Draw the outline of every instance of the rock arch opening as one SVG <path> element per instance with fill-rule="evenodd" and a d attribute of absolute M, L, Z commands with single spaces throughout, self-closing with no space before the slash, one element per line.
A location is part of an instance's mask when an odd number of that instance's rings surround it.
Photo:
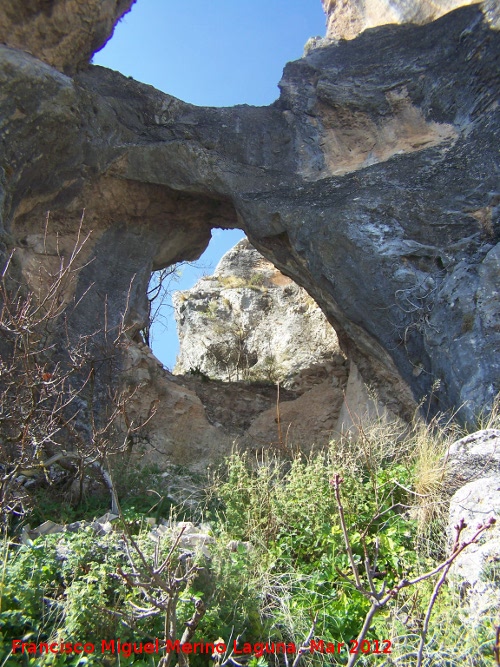
<path fill-rule="evenodd" d="M 302 289 L 267 260 L 244 237 L 225 254 L 210 275 L 203 275 L 191 289 L 174 293 L 174 308 L 181 341 L 180 353 L 176 367 L 176 373 L 186 373 L 196 369 L 209 377 L 228 382 L 253 381 L 279 383 L 291 387 L 301 370 L 319 363 L 325 363 L 339 352 L 338 340 L 334 331 L 313 299 Z"/>
<path fill-rule="evenodd" d="M 174 314 L 173 295 L 180 290 L 189 290 L 205 275 L 212 273 L 215 267 L 226 251 L 244 237 L 244 233 L 237 229 L 231 229 L 213 228 L 211 239 L 203 253 L 196 261 L 181 261 L 165 268 L 154 270 L 151 274 L 148 290 L 149 308 L 149 320 L 143 336 L 155 355 L 167 369 L 173 370 L 176 363 L 177 355 L 179 351 L 179 339 Z"/>
<path fill-rule="evenodd" d="M 196 393 L 205 407 L 209 420 L 248 447 L 276 445 L 308 449 L 313 445 L 324 446 L 335 436 L 347 382 L 349 369 L 348 361 L 341 352 L 336 334 L 317 304 L 306 292 L 261 255 L 245 237 L 224 255 L 213 272 L 200 278 L 193 287 L 173 293 L 173 306 L 180 339 L 180 349 L 174 373 Z"/>

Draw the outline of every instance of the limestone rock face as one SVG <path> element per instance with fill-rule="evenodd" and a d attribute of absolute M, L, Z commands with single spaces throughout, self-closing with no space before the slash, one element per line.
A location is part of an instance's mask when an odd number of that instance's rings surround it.
<path fill-rule="evenodd" d="M 468 526 L 462 534 L 462 541 L 473 535 L 477 531 L 478 524 L 486 522 L 493 516 L 499 523 L 500 507 L 500 475 L 496 474 L 486 478 L 467 483 L 456 492 L 451 499 L 449 525 L 451 539 L 455 527 L 463 517 Z M 496 525 L 487 532 L 478 545 L 472 545 L 460 556 L 455 565 L 454 572 L 471 584 L 476 584 L 481 581 L 483 571 L 488 563 L 497 563 L 500 556 L 500 526 Z"/>
<path fill-rule="evenodd" d="M 500 429 L 485 429 L 467 436 L 453 443 L 449 450 L 448 455 L 446 487 L 451 493 L 468 484 L 492 476 L 500 477 Z"/>
<path fill-rule="evenodd" d="M 50 3 L 54 11 L 34 12 L 44 23 L 43 29 L 30 31 L 30 13 L 9 15 L 18 3 L 2 2 L 3 24 L 10 26 L 0 50 L 0 252 L 16 249 L 15 262 L 21 280 L 33 280 L 35 263 L 49 261 L 47 247 L 71 247 L 85 209 L 82 234 L 90 234 L 72 289 L 75 298 L 66 314 L 65 331 L 69 338 L 124 325 L 133 346 L 147 315 L 146 289 L 151 270 L 198 257 L 209 242 L 212 227 L 242 228 L 255 248 L 313 297 L 337 332 L 340 346 L 393 412 L 411 416 L 417 403 L 427 398 L 424 415 L 460 406 L 460 418 L 465 422 L 490 403 L 500 388 L 500 307 L 498 287 L 500 268 L 499 111 L 500 37 L 476 6 L 461 8 L 423 26 L 387 26 L 365 31 L 355 39 L 312 50 L 307 57 L 285 66 L 279 101 L 268 107 L 239 106 L 223 109 L 195 107 L 102 67 L 91 67 L 69 77 L 81 60 L 74 53 L 52 56 L 61 8 L 69 3 Z M 108 37 L 71 24 L 74 43 L 83 38 L 82 58 Z M 109 3 L 74 3 L 92 26 L 97 5 L 109 17 Z M 198 430 L 195 443 L 182 441 L 200 453 L 211 448 Z M 172 407 L 162 393 L 164 421 Z M 146 377 L 152 395 L 159 389 Z M 130 5 L 117 6 L 118 15 Z"/>
<path fill-rule="evenodd" d="M 327 37 L 333 39 L 353 39 L 365 29 L 388 24 L 404 24 L 408 23 L 421 24 L 436 20 L 445 14 L 459 7 L 473 4 L 478 0 L 322 0 L 324 10 L 327 15 Z M 497 25 L 500 17 L 498 5 L 495 0 L 491 0 L 483 3 L 483 10 L 488 18 Z"/>
<path fill-rule="evenodd" d="M 332 374 L 332 367 L 317 366 L 309 378 L 310 386 L 294 389 L 278 388 L 269 383 L 207 381 L 195 376 L 174 376 L 175 380 L 195 393 L 205 408 L 206 419 L 218 430 L 220 437 L 217 449 L 219 457 L 229 454 L 234 445 L 248 451 L 279 451 L 283 452 L 300 451 L 307 452 L 314 448 L 326 447 L 338 434 L 338 417 L 342 404 L 347 368 L 337 363 Z M 333 386 L 334 372 L 340 376 L 340 386 Z M 191 453 L 187 451 L 187 457 L 191 458 Z M 226 446 L 229 439 L 231 446 Z"/>
<path fill-rule="evenodd" d="M 223 257 L 212 276 L 203 278 L 190 290 L 175 293 L 173 298 L 180 342 L 180 351 L 174 372 L 180 374 L 196 370 L 212 378 L 228 381 L 241 380 L 279 381 L 285 386 L 291 386 L 300 370 L 330 361 L 340 353 L 336 334 L 317 305 L 306 292 L 281 273 L 249 244 L 248 240 L 242 240 Z"/>
<path fill-rule="evenodd" d="M 131 7 L 135 0 L 22 0 L 2 0 L 0 7 L 0 43 L 25 51 L 63 72 L 69 74 L 86 65 L 94 53 L 104 46 L 112 34 L 115 24 Z"/>
<path fill-rule="evenodd" d="M 145 345 L 130 345 L 126 352 L 125 368 L 123 373 L 127 388 L 137 389 L 132 399 L 127 406 L 128 418 L 136 423 L 144 422 L 145 416 L 153 415 L 146 428 L 141 429 L 141 436 L 134 446 L 134 455 L 141 465 L 153 462 L 163 468 L 168 463 L 188 466 L 193 470 L 202 472 L 210 461 L 216 461 L 230 452 L 234 439 L 229 432 L 219 428 L 208 419 L 205 408 L 196 393 L 183 383 L 175 382 Z"/>
<path fill-rule="evenodd" d="M 396 415 L 380 402 L 375 392 L 371 392 L 361 376 L 355 364 L 351 361 L 349 367 L 348 380 L 344 391 L 342 404 L 336 427 L 337 432 L 354 439 L 358 436 L 360 429 L 372 423 L 384 421 L 396 423 L 397 419 Z"/>
<path fill-rule="evenodd" d="M 470 546 L 460 554 L 454 563 L 450 572 L 452 579 L 468 594 L 471 620 L 480 619 L 484 614 L 497 609 L 500 602 L 500 587 L 498 579 L 498 563 L 500 559 L 500 431 L 496 429 L 486 429 L 462 438 L 451 445 L 448 455 L 446 488 L 454 492 L 450 500 L 448 531 L 449 543 L 453 543 L 456 532 L 455 528 L 463 518 L 467 525 L 461 534 L 460 542 L 472 538 L 479 525 L 487 523 L 492 517 L 496 521 L 480 538 L 477 543 Z"/>
<path fill-rule="evenodd" d="M 472 544 L 458 556 L 450 571 L 451 578 L 467 593 L 472 616 L 479 620 L 486 613 L 497 610 L 500 603 L 500 586 L 498 580 L 498 565 L 500 557 L 500 475 L 496 474 L 466 484 L 457 491 L 450 500 L 449 529 L 450 542 L 456 532 L 455 528 L 463 518 L 467 526 L 461 534 L 461 541 L 470 539 L 480 525 L 494 518 L 497 522 L 481 536 L 477 544 Z"/>
<path fill-rule="evenodd" d="M 269 434 L 273 435 L 271 443 L 287 451 L 307 451 L 313 446 L 324 447 L 336 437 L 341 430 L 338 420 L 343 400 L 343 388 L 333 387 L 330 378 L 310 388 L 306 393 L 291 401 L 282 401 L 279 406 L 279 414 L 275 406 L 261 413 L 253 422 L 247 432 L 247 441 L 264 444 L 269 443 Z"/>

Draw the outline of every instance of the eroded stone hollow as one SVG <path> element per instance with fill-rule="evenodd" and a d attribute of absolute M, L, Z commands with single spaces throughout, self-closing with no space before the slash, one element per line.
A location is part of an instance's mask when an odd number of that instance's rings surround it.
<path fill-rule="evenodd" d="M 150 444 L 169 457 L 209 458 L 213 440 L 202 428 L 173 437 L 171 421 L 190 423 L 193 413 L 203 413 L 202 405 L 189 391 L 166 384 L 149 353 L 134 342 L 134 332 L 144 324 L 146 283 L 152 269 L 199 256 L 207 243 L 211 227 L 243 228 L 252 244 L 284 274 L 306 289 L 336 329 L 341 346 L 393 412 L 408 417 L 423 400 L 425 416 L 454 408 L 465 422 L 490 405 L 499 389 L 500 366 L 499 121 L 500 39 L 477 6 L 461 8 L 423 26 L 384 26 L 368 30 L 350 41 L 324 43 L 284 69 L 280 99 L 269 107 L 202 108 L 193 106 L 101 67 L 86 67 L 70 48 L 48 56 L 60 13 L 43 12 L 42 3 L 33 3 L 31 18 L 9 9 L 3 19 L 19 27 L 4 31 L 0 55 L 0 205 L 3 251 L 17 247 L 16 260 L 28 283 L 40 274 L 36 267 L 50 261 L 46 246 L 71 248 L 85 209 L 83 232 L 93 230 L 81 259 L 92 260 L 79 274 L 74 294 L 88 294 L 68 316 L 73 335 L 102 329 L 104 315 L 114 325 L 126 319 L 130 337 L 126 366 L 147 385 L 135 408 L 148 411 L 148 401 L 160 401 L 163 421 L 151 426 Z M 109 18 L 96 13 L 96 28 L 83 37 L 90 54 Z M 38 16 L 37 43 L 33 45 L 18 24 Z M 74 34 L 85 35 L 83 16 L 96 3 L 88 3 L 75 13 Z M 131 4 L 127 2 L 113 10 L 99 3 L 115 19 Z M 48 238 L 44 233 L 46 212 L 50 211 Z"/>

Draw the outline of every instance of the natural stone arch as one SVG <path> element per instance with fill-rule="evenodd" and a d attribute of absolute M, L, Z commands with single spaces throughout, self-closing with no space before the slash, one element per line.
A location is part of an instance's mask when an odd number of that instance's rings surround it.
<path fill-rule="evenodd" d="M 76 223 L 82 209 L 115 208 L 116 216 L 97 231 L 104 248 L 116 245 L 124 230 L 150 239 L 141 243 L 144 281 L 157 253 L 154 243 L 167 247 L 155 222 L 150 229 L 127 192 L 161 192 L 161 206 L 172 207 L 172 197 L 201 209 L 183 250 L 161 253 L 161 263 L 193 257 L 208 240 L 210 226 L 242 227 L 255 247 L 314 297 L 336 329 L 343 346 L 365 377 L 377 378 L 385 399 L 395 411 L 407 414 L 440 383 L 428 414 L 467 403 L 462 419 L 470 419 L 482 406 L 490 404 L 498 388 L 498 298 L 495 291 L 498 272 L 498 165 L 495 150 L 498 132 L 498 35 L 485 24 L 478 8 L 461 9 L 425 27 L 385 27 L 363 33 L 354 41 L 315 50 L 285 69 L 280 101 L 266 108 L 205 109 L 190 105 L 103 68 L 93 68 L 69 78 L 35 58 L 12 48 L 1 47 L 3 141 L 2 204 L 4 245 L 15 245 L 28 235 L 31 224 L 39 234 L 43 211 L 72 211 Z M 106 183 L 127 206 L 120 213 L 120 201 L 106 201 Z"/>

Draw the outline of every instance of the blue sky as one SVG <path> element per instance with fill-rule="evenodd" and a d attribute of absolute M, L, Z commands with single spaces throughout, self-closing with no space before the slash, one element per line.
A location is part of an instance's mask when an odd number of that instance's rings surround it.
<path fill-rule="evenodd" d="M 113 36 L 104 49 L 94 56 L 93 62 L 116 70 L 193 104 L 208 106 L 228 106 L 239 104 L 268 105 L 280 95 L 277 86 L 286 62 L 300 58 L 307 38 L 325 33 L 325 19 L 320 0 L 204 0 L 138 0 L 131 10 L 118 25 Z M 220 257 L 243 236 L 238 230 L 214 230 L 209 248 L 198 263 L 200 268 L 185 267 L 176 286 L 179 290 L 191 287 L 202 274 L 212 272 Z M 153 351 L 166 367 L 173 368 L 178 347 L 174 321 L 167 303 L 164 316 L 153 331 Z"/>

